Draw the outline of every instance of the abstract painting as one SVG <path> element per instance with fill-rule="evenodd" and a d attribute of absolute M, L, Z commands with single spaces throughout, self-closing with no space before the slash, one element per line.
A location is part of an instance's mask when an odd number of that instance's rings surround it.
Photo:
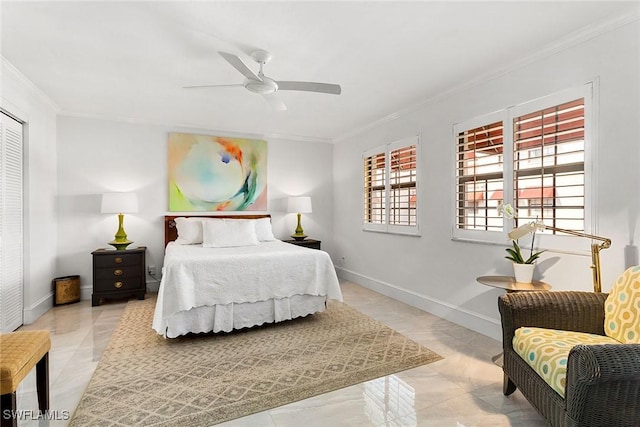
<path fill-rule="evenodd" d="M 180 133 L 170 133 L 168 143 L 169 211 L 175 212 L 267 210 L 267 141 L 259 140 Z"/>

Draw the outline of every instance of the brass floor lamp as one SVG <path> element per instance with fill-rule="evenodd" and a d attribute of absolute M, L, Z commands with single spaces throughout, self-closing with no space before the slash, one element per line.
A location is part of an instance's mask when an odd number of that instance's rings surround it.
<path fill-rule="evenodd" d="M 591 249 L 592 263 L 591 267 L 592 271 L 594 292 L 602 292 L 601 287 L 600 250 L 609 248 L 611 245 L 611 240 L 607 238 L 602 237 L 565 229 L 549 226 L 539 221 L 528 223 L 514 229 L 508 233 L 509 239 L 516 240 L 524 236 L 537 230 L 551 230 L 575 236 L 588 238 L 602 242 L 600 243 L 591 243 Z"/>

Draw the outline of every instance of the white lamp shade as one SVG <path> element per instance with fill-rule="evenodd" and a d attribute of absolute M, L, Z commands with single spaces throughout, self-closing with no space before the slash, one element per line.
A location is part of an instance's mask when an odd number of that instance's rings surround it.
<path fill-rule="evenodd" d="M 136 193 L 114 192 L 116 193 L 103 193 L 101 211 L 103 213 L 134 213 L 138 212 L 138 201 Z"/>
<path fill-rule="evenodd" d="M 288 205 L 287 212 L 292 213 L 312 213 L 312 207 L 311 198 L 307 196 L 300 196 L 298 197 L 288 197 Z"/>

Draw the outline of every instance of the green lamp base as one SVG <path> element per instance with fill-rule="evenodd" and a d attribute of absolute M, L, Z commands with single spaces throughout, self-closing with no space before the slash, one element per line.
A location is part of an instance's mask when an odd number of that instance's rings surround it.
<path fill-rule="evenodd" d="M 123 220 L 124 216 L 121 212 L 118 216 L 119 220 L 119 227 L 117 232 L 114 237 L 116 238 L 112 241 L 108 243 L 113 246 L 118 250 L 126 250 L 126 247 L 134 242 L 127 240 L 127 235 L 123 228 Z"/>
<path fill-rule="evenodd" d="M 295 240 L 303 240 L 308 236 L 304 234 L 304 233 L 303 229 L 301 225 L 301 214 L 297 212 L 297 226 L 294 233 L 294 234 L 290 236 Z"/>
<path fill-rule="evenodd" d="M 117 251 L 118 250 L 126 250 L 127 246 L 133 243 L 134 242 L 126 240 L 124 241 L 117 241 L 115 240 L 108 243 L 111 245 L 115 247 Z"/>

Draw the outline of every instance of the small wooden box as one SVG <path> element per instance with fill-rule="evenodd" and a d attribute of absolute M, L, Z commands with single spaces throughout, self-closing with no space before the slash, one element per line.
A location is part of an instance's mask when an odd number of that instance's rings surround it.
<path fill-rule="evenodd" d="M 60 277 L 53 280 L 55 289 L 54 305 L 59 305 L 73 303 L 80 301 L 80 278 L 77 274 L 73 276 Z"/>

